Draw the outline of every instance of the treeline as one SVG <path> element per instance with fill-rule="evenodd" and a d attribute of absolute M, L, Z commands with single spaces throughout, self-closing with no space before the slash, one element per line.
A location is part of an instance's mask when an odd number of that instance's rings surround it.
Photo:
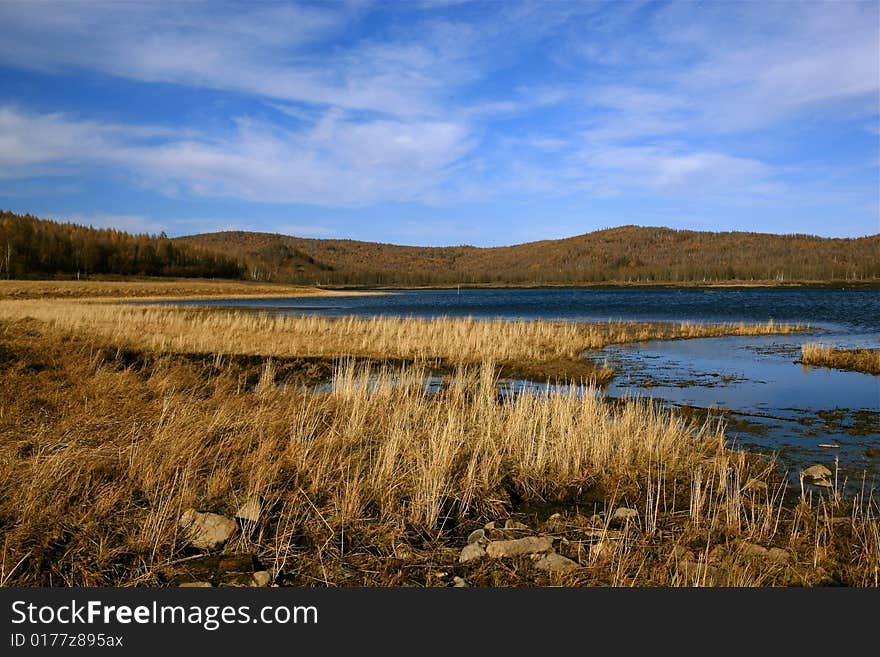
<path fill-rule="evenodd" d="M 177 242 L 164 235 L 135 234 L 113 229 L 100 229 L 42 219 L 29 215 L 19 215 L 6 211 L 0 211 L 0 278 L 85 277 L 92 275 L 159 276 L 225 278 L 241 278 L 245 276 L 245 267 L 236 259 L 211 249 Z"/>
<path fill-rule="evenodd" d="M 625 226 L 563 239 L 492 248 L 462 247 L 417 247 L 344 240 L 310 239 L 263 233 L 224 232 L 178 238 L 185 243 L 219 249 L 250 263 L 251 272 L 263 272 L 273 280 L 306 283 L 374 285 L 512 284 L 517 285 L 619 283 L 673 284 L 677 283 L 835 281 L 875 281 L 880 279 L 880 235 L 860 238 L 824 238 L 806 235 L 781 235 L 739 232 L 708 232 Z"/>
<path fill-rule="evenodd" d="M 165 235 L 131 234 L 120 230 L 99 229 L 0 211 L 0 278 L 18 278 L 90 276 L 95 274 L 225 278 L 287 283 L 338 285 L 437 285 L 482 284 L 512 285 L 628 283 L 658 284 L 769 281 L 781 282 L 880 281 L 880 235 L 858 238 L 823 238 L 806 235 L 780 235 L 739 232 L 707 232 L 626 226 L 589 233 L 565 239 L 490 248 L 467 246 L 441 247 L 404 246 L 348 240 L 310 239 L 266 233 L 223 232 L 169 239 Z"/>

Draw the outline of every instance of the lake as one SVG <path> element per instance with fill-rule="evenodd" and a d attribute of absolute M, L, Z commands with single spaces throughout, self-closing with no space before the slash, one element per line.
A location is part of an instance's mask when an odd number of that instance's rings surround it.
<path fill-rule="evenodd" d="M 585 357 L 607 358 L 619 372 L 607 395 L 648 397 L 705 416 L 724 417 L 728 424 L 727 435 L 733 445 L 776 456 L 793 481 L 804 466 L 822 462 L 834 470 L 837 458 L 841 481 L 846 477 L 851 487 L 880 482 L 880 377 L 825 368 L 805 367 L 797 363 L 802 342 L 817 341 L 838 346 L 880 348 L 880 288 L 815 288 L 558 289 L 490 289 L 392 290 L 390 295 L 283 299 L 222 299 L 173 302 L 182 305 L 237 307 L 303 314 L 418 317 L 458 317 L 584 321 L 602 321 L 783 322 L 810 324 L 816 331 L 792 335 L 712 338 L 616 345 Z M 535 388 L 534 384 L 507 382 L 508 390 Z"/>

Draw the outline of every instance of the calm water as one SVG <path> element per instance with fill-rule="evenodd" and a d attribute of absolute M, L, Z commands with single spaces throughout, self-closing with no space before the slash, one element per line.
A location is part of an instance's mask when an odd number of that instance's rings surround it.
<path fill-rule="evenodd" d="M 839 346 L 880 348 L 880 289 L 828 288 L 802 289 L 752 289 L 625 289 L 431 290 L 397 291 L 389 296 L 189 301 L 185 305 L 232 306 L 269 309 L 281 313 L 315 313 L 325 315 L 504 318 L 509 319 L 679 321 L 706 322 L 797 322 L 815 326 L 815 333 L 780 336 L 734 337 L 642 343 L 610 347 L 589 357 L 607 358 L 618 367 L 618 377 L 608 390 L 608 395 L 651 397 L 672 405 L 710 409 L 728 420 L 728 435 L 732 443 L 758 451 L 778 454 L 781 466 L 792 474 L 813 463 L 826 463 L 833 469 L 836 456 L 839 460 L 842 475 L 854 480 L 865 474 L 880 484 L 880 460 L 875 454 L 880 448 L 880 377 L 820 368 L 806 368 L 796 362 L 802 342 L 819 341 Z M 834 444 L 837 448 L 825 449 L 819 444 Z M 512 388 L 532 387 L 511 383 Z"/>

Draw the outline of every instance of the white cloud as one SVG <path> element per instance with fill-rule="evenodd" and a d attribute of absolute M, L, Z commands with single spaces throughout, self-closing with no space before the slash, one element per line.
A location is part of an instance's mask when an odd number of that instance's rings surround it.
<path fill-rule="evenodd" d="M 748 191 L 752 195 L 761 190 L 769 191 L 770 186 L 766 181 L 771 172 L 770 168 L 760 161 L 730 156 L 722 153 L 655 147 L 609 147 L 586 151 L 581 155 L 596 169 L 604 172 L 615 186 L 645 188 L 664 193 L 684 193 L 698 197 L 707 193 L 736 195 Z"/>
<path fill-rule="evenodd" d="M 232 135 L 195 135 L 189 130 L 177 134 L 141 127 L 125 130 L 119 126 L 72 119 L 60 114 L 38 115 L 25 113 L 9 107 L 0 107 L 0 177 L 23 178 L 44 175 L 84 164 L 114 164 L 139 177 L 144 183 L 170 194 L 189 193 L 201 196 L 235 197 L 258 201 L 343 205 L 359 205 L 390 200 L 416 200 L 444 182 L 447 168 L 471 149 L 467 127 L 449 122 L 379 120 L 356 123 L 337 111 L 328 112 L 316 124 L 299 131 L 284 130 L 251 120 L 240 119 Z M 162 139 L 143 140 L 147 136 L 162 135 Z"/>
<path fill-rule="evenodd" d="M 70 175 L 84 164 L 106 164 L 165 194 L 346 206 L 391 201 L 445 203 L 521 194 L 609 196 L 633 190 L 662 195 L 766 198 L 783 193 L 781 167 L 767 155 L 733 140 L 809 112 L 820 119 L 877 117 L 880 80 L 876 5 L 843 3 L 670 3 L 508 3 L 464 8 L 456 20 L 441 6 L 366 30 L 358 21 L 372 7 L 349 3 L 314 5 L 205 3 L 60 3 L 47 12 L 39 3 L 0 2 L 0 65 L 57 72 L 84 69 L 131 79 L 237 92 L 285 114 L 276 121 L 242 117 L 229 129 L 173 129 L 113 124 L 66 113 L 36 113 L 0 106 L 0 179 L 17 180 L 47 174 Z"/>
<path fill-rule="evenodd" d="M 466 73 L 459 56 L 464 42 L 453 37 L 451 26 L 436 21 L 423 30 L 400 39 L 380 42 L 360 40 L 344 48 L 312 51 L 311 44 L 343 30 L 357 14 L 351 5 L 332 4 L 321 7 L 294 5 L 250 5 L 245 12 L 240 5 L 206 2 L 168 4 L 136 3 L 58 3 L 48 13 L 40 3 L 0 2 L 0 61 L 12 66 L 56 71 L 82 68 L 147 82 L 165 82 L 239 92 L 273 99 L 387 113 L 396 116 L 435 115 L 441 111 L 435 96 L 451 79 L 462 80 Z"/>

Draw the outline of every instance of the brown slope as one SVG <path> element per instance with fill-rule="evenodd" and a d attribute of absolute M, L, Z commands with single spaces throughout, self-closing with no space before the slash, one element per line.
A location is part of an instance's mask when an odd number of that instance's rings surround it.
<path fill-rule="evenodd" d="M 183 241 L 216 249 L 246 260 L 254 269 L 272 272 L 273 280 L 308 282 L 409 285 L 475 283 L 506 284 L 580 284 L 614 282 L 674 282 L 880 280 L 880 235 L 861 238 L 825 238 L 803 235 L 783 235 L 737 232 L 705 232 L 646 227 L 624 226 L 557 240 L 540 241 L 504 247 L 482 248 L 468 246 L 434 247 L 404 246 L 346 240 L 310 239 L 264 233 L 215 233 L 179 238 Z"/>

